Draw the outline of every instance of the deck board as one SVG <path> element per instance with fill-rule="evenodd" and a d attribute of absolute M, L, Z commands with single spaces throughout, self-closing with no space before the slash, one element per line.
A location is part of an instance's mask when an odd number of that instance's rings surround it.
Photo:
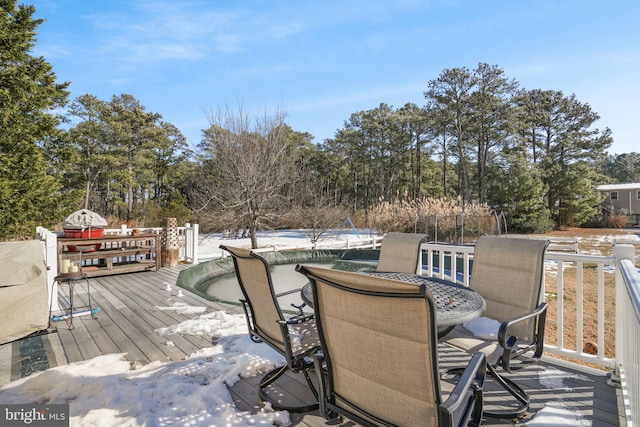
<path fill-rule="evenodd" d="M 161 335 L 156 330 L 202 315 L 202 313 L 185 314 L 177 311 L 160 309 L 177 304 L 206 307 L 208 312 L 219 310 L 235 313 L 243 313 L 240 306 L 209 301 L 184 289 L 180 298 L 176 281 L 180 270 L 189 266 L 181 265 L 175 268 L 163 268 L 159 270 L 90 278 L 92 303 L 101 309 L 96 319 L 86 316 L 74 318 L 75 329 L 68 330 L 66 321 L 54 322 L 68 362 L 87 360 L 102 354 L 126 353 L 126 359 L 133 363 L 148 363 L 154 361 L 180 360 L 202 348 L 211 347 L 211 337 L 173 334 Z M 551 402 L 561 402 L 565 407 L 577 409 L 594 426 L 625 426 L 620 416 L 617 397 L 619 390 L 608 384 L 607 373 L 545 358 L 539 363 L 507 376 L 517 380 L 529 393 L 531 400 L 531 412 L 518 423 L 523 424 L 533 418 L 537 412 Z M 257 385 L 261 376 L 240 379 L 228 387 L 239 410 L 258 411 L 263 407 L 258 396 Z M 290 404 L 310 397 L 303 375 L 287 374 L 280 389 L 284 400 Z M 466 365 L 470 355 L 441 346 L 439 356 L 441 369 Z M 304 427 L 326 426 L 327 422 L 316 411 L 302 414 L 291 413 L 292 425 Z M 494 385 L 487 384 L 486 407 L 491 407 L 506 399 L 505 393 L 495 390 Z M 86 304 L 88 300 L 86 290 L 76 285 L 77 304 Z M 540 378 L 558 371 L 563 381 L 542 383 Z M 482 425 L 514 425 L 514 421 L 485 419 Z M 332 425 L 357 426 L 352 422 L 346 420 Z M 4 371 L 11 368 L 2 364 L 0 370 Z"/>
<path fill-rule="evenodd" d="M 120 300 L 129 305 L 132 317 L 138 317 L 146 323 L 138 322 L 141 324 L 146 324 L 150 328 L 146 332 L 151 333 L 160 328 L 166 327 L 182 320 L 170 315 L 170 313 L 157 309 L 131 292 L 124 292 L 118 289 L 114 289 L 112 294 L 117 295 Z M 177 349 L 182 350 L 182 354 L 179 358 L 178 355 L 170 356 L 171 360 L 177 360 L 196 351 L 204 345 L 208 344 L 208 341 L 203 342 L 203 338 L 186 335 L 172 334 L 164 336 L 163 343 L 170 341 L 177 345 Z"/>
<path fill-rule="evenodd" d="M 163 361 L 174 360 L 179 360 L 185 357 L 186 354 L 177 347 L 166 346 L 166 338 L 156 333 L 154 325 L 150 323 L 150 319 L 155 319 L 148 315 L 149 311 L 135 304 L 132 299 L 126 295 L 121 293 L 119 297 L 126 306 L 115 313 L 113 310 L 102 310 L 97 319 L 99 319 L 108 315 L 127 337 L 132 339 L 140 350 L 144 353 L 144 360 L 159 360 Z M 114 287 L 112 294 L 116 295 L 119 291 Z M 130 291 L 129 294 L 134 295 Z"/>

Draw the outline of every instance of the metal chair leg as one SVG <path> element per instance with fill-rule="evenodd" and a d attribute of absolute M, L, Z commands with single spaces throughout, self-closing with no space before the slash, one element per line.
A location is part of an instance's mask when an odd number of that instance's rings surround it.
<path fill-rule="evenodd" d="M 264 390 L 264 389 L 272 384 L 289 370 L 289 366 L 285 365 L 271 371 L 264 375 L 259 384 L 259 395 L 261 399 L 270 403 L 275 409 L 293 412 L 307 412 L 319 409 L 319 405 L 317 402 L 318 395 L 316 390 L 312 383 L 307 371 L 302 371 L 312 392 L 316 399 L 316 403 L 308 405 L 294 406 L 283 405 L 268 395 Z"/>
<path fill-rule="evenodd" d="M 518 385 L 509 379 L 505 378 L 498 373 L 493 366 L 488 365 L 488 374 L 492 377 L 511 395 L 519 402 L 517 409 L 509 410 L 497 411 L 484 410 L 483 414 L 486 416 L 491 418 L 506 419 L 520 418 L 527 413 L 529 409 L 530 399 L 526 392 Z"/>
<path fill-rule="evenodd" d="M 514 419 L 523 417 L 528 412 L 530 403 L 530 399 L 526 392 L 521 387 L 511 380 L 500 375 L 493 366 L 487 364 L 487 373 L 498 382 L 505 391 L 506 391 L 518 401 L 518 405 L 515 409 L 501 410 L 483 410 L 483 416 L 499 419 Z M 443 371 L 440 377 L 444 377 L 447 375 L 461 375 L 463 371 L 463 368 L 453 368 Z"/>
<path fill-rule="evenodd" d="M 303 373 L 307 382 L 307 383 L 317 401 L 318 399 L 318 392 L 313 384 L 311 379 L 309 375 L 307 370 L 306 369 Z"/>

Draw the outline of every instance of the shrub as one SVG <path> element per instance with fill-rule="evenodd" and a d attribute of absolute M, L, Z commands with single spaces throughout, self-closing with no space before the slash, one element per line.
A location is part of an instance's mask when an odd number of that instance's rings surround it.
<path fill-rule="evenodd" d="M 626 215 L 614 214 L 616 215 L 611 215 L 609 219 L 609 227 L 619 229 L 625 228 L 627 225 L 629 221 L 627 216 Z"/>

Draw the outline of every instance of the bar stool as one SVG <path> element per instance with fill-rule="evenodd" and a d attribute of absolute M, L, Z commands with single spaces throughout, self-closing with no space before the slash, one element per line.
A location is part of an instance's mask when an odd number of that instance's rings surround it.
<path fill-rule="evenodd" d="M 73 323 L 74 309 L 74 299 L 75 285 L 81 281 L 85 281 L 88 298 L 88 305 L 80 307 L 87 307 L 93 319 L 96 319 L 95 313 L 97 309 L 95 311 L 92 305 L 89 280 L 86 274 L 81 273 L 78 275 L 59 275 L 54 278 L 54 283 L 56 282 L 60 285 L 67 285 L 69 288 L 69 297 L 68 301 L 69 305 L 68 309 L 61 309 L 60 311 L 64 312 L 68 311 L 68 314 L 64 314 L 60 316 L 56 316 L 52 317 L 53 298 L 58 296 L 56 295 L 52 295 L 50 310 L 50 320 L 66 320 L 70 330 L 74 329 Z"/>

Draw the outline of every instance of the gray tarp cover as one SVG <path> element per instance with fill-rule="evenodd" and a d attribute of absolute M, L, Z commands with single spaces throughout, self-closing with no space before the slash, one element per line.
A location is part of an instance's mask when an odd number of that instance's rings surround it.
<path fill-rule="evenodd" d="M 63 228 L 73 230 L 82 230 L 92 228 L 103 228 L 107 226 L 107 221 L 98 214 L 86 209 L 82 209 L 71 214 L 63 221 Z"/>
<path fill-rule="evenodd" d="M 49 308 L 43 245 L 37 240 L 29 241 L 7 242 L 0 242 L 0 268 L 2 272 L 0 276 L 0 344 L 12 341 L 48 327 Z"/>

